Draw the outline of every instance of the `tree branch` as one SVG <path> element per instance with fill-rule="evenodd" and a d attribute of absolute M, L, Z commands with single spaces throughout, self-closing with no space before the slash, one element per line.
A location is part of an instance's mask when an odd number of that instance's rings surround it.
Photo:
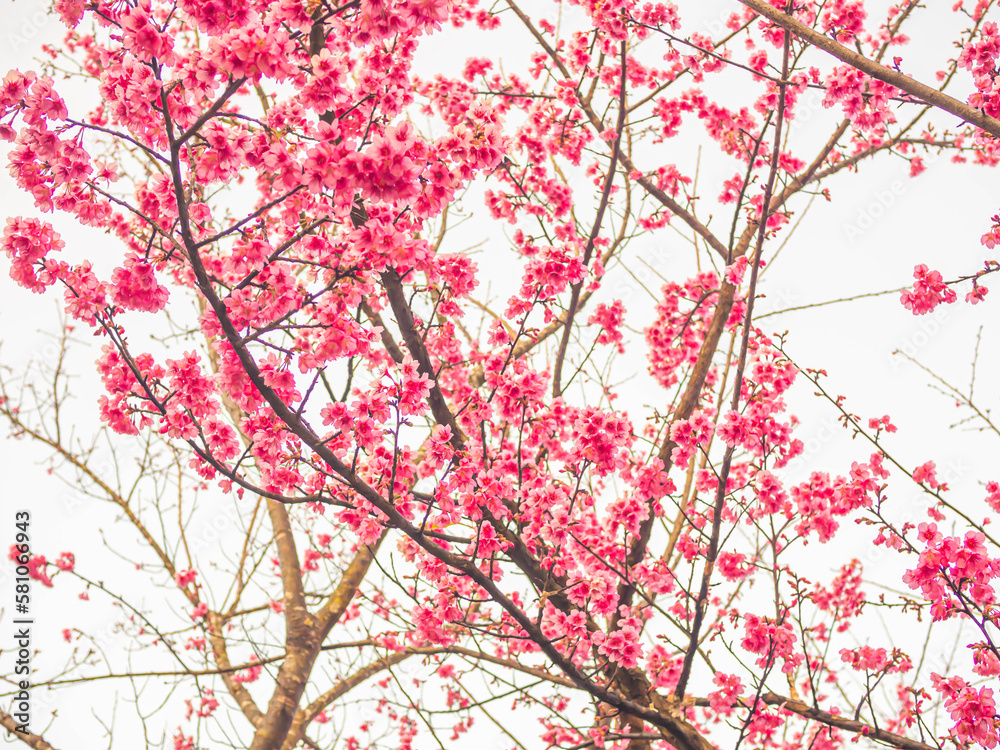
<path fill-rule="evenodd" d="M 11 736 L 15 737 L 23 743 L 36 750 L 55 750 L 52 746 L 40 736 L 30 733 L 19 733 L 16 729 L 19 725 L 17 721 L 9 714 L 0 709 L 0 725 L 7 729 Z"/>
<path fill-rule="evenodd" d="M 870 76 L 893 86 L 932 106 L 955 115 L 965 121 L 973 124 L 996 137 L 1000 137 L 1000 120 L 995 119 L 936 89 L 878 63 L 840 44 L 821 33 L 773 7 L 763 0 L 740 0 L 744 5 L 795 35 Z"/>
<path fill-rule="evenodd" d="M 759 701 L 768 705 L 777 706 L 808 719 L 872 739 L 903 750 L 941 750 L 938 746 L 931 745 L 857 721 L 813 707 L 805 703 L 770 692 L 766 692 L 759 696 Z M 706 698 L 699 698 L 694 701 L 694 705 L 700 707 L 710 707 L 710 701 Z"/>
<path fill-rule="evenodd" d="M 626 44 L 623 40 L 620 45 L 620 78 L 619 109 L 616 130 L 616 135 L 612 150 L 611 159 L 594 222 L 587 243 L 582 260 L 585 270 L 589 270 L 590 261 L 596 240 L 601 230 L 605 212 L 608 207 L 613 183 L 617 170 L 621 148 L 621 143 L 627 115 L 626 102 Z M 553 395 L 556 399 L 562 395 L 561 382 L 561 373 L 568 347 L 574 319 L 577 311 L 584 279 L 572 286 L 570 305 L 567 310 L 564 330 L 553 369 Z"/>

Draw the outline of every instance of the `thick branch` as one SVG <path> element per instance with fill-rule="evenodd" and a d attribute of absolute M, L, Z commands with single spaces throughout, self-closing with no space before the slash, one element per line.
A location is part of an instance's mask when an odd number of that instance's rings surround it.
<path fill-rule="evenodd" d="M 596 683 L 550 642 L 535 622 L 501 591 L 493 580 L 470 561 L 444 549 L 403 516 L 398 510 L 337 457 L 317 434 L 266 383 L 258 365 L 242 341 L 223 302 L 212 287 L 196 247 L 190 237 L 186 207 L 180 209 L 182 231 L 189 247 L 191 263 L 200 290 L 211 306 L 225 335 L 251 381 L 284 424 L 348 483 L 360 495 L 387 516 L 388 522 L 403 531 L 428 553 L 474 581 L 485 590 L 489 597 L 506 611 L 540 648 L 547 657 L 579 687 L 605 703 L 645 720 L 662 729 L 666 738 L 681 750 L 712 750 L 711 744 L 690 725 L 667 699 L 652 691 L 646 676 L 637 670 L 628 670 L 628 683 L 634 687 L 625 693 L 645 703 L 640 704 Z M 274 736 L 272 732 L 268 737 L 257 736 L 250 750 L 262 750 L 273 747 Z M 175 171 L 175 191 L 180 178 Z M 653 708 L 643 705 L 652 700 Z"/>
<path fill-rule="evenodd" d="M 973 124 L 996 137 L 1000 137 L 1000 120 L 990 117 L 941 91 L 882 65 L 842 45 L 785 13 L 781 12 L 763 0 L 739 0 L 746 6 L 804 40 L 868 75 L 891 85 L 930 105 L 955 115 L 963 120 Z"/>
<path fill-rule="evenodd" d="M 256 728 L 263 722 L 264 716 L 251 694 L 244 684 L 234 679 L 236 669 L 231 664 L 225 639 L 225 623 L 223 617 L 217 613 L 209 612 L 207 624 L 207 631 L 215 662 L 218 666 L 221 677 L 228 691 L 237 703 L 247 720 Z"/>
<path fill-rule="evenodd" d="M 340 698 L 373 676 L 415 655 L 413 652 L 399 652 L 389 654 L 359 669 L 339 682 L 298 713 L 281 750 L 293 750 L 301 739 L 307 725 L 327 706 Z"/>
<path fill-rule="evenodd" d="M 713 233 L 690 212 L 667 194 L 646 177 L 641 177 L 637 180 L 653 197 L 683 221 L 723 257 L 727 257 L 727 248 Z M 567 81 L 574 79 L 556 51 L 513 0 L 507 0 L 507 4 L 515 13 L 560 71 Z M 604 129 L 601 119 L 593 108 L 589 99 L 576 90 L 578 100 L 592 127 L 599 133 Z M 620 156 L 623 168 L 630 173 L 638 171 L 633 163 L 623 151 Z"/>
<path fill-rule="evenodd" d="M 811 706 L 805 703 L 772 693 L 766 692 L 759 696 L 759 701 L 765 704 L 780 707 L 805 718 L 872 739 L 887 745 L 905 750 L 939 750 L 938 746 L 926 744 L 889 731 L 877 728 L 863 722 L 851 720 L 843 715 L 834 714 Z M 694 705 L 701 707 L 708 707 L 712 704 L 706 697 L 694 700 Z"/>
<path fill-rule="evenodd" d="M 267 500 L 267 508 L 272 527 L 279 560 L 284 600 L 286 619 L 301 618 L 306 614 L 305 598 L 300 563 L 287 509 L 284 505 L 273 500 Z"/>
<path fill-rule="evenodd" d="M 752 316 L 756 293 L 756 287 L 764 243 L 767 235 L 767 224 L 771 209 L 772 197 L 779 167 L 780 148 L 786 101 L 786 86 L 784 82 L 788 77 L 791 34 L 786 30 L 784 38 L 782 81 L 779 85 L 779 98 L 769 172 L 762 202 L 762 214 L 758 222 L 757 242 L 754 254 L 743 326 L 741 348 L 736 368 L 731 407 L 732 411 L 738 411 L 751 331 Z M 727 489 L 729 475 L 736 446 L 730 444 L 724 456 L 722 469 L 719 476 L 709 544 L 705 557 L 704 568 L 688 645 L 675 692 L 677 698 L 683 697 L 699 642 L 700 631 L 709 603 L 709 590 L 719 549 L 722 516 Z"/>
<path fill-rule="evenodd" d="M 344 614 L 368 571 L 380 546 L 386 537 L 386 530 L 382 533 L 374 544 L 361 546 L 357 551 L 335 590 L 329 597 L 316 615 L 318 620 L 317 627 L 320 643 L 324 642 L 332 629 Z"/>
<path fill-rule="evenodd" d="M 45 741 L 41 736 L 29 733 L 22 733 L 15 731 L 20 724 L 9 714 L 0 709 L 0 725 L 7 729 L 9 733 L 34 750 L 55 750 L 47 741 Z"/>
<path fill-rule="evenodd" d="M 723 278 L 713 315 L 705 334 L 696 362 L 689 377 L 687 386 L 678 405 L 673 414 L 671 422 L 689 419 L 700 401 L 702 389 L 734 303 L 736 288 Z M 637 566 L 645 557 L 656 516 L 651 511 L 640 526 L 639 533 L 633 542 L 626 559 L 628 568 Z M 672 467 L 672 453 L 677 444 L 669 437 L 669 431 L 661 446 L 658 456 L 663 463 L 663 470 L 668 473 Z M 620 605 L 631 606 L 635 590 L 631 585 L 623 584 L 619 591 Z"/>
<path fill-rule="evenodd" d="M 428 403 L 437 423 L 451 427 L 451 443 L 456 450 L 461 450 L 464 440 L 464 436 L 448 406 L 436 380 L 436 374 L 421 338 L 416 329 L 416 325 L 404 294 L 400 278 L 394 269 L 388 269 L 381 274 L 381 280 L 405 344 L 412 358 L 417 362 L 420 373 L 426 375 L 431 383 Z"/>

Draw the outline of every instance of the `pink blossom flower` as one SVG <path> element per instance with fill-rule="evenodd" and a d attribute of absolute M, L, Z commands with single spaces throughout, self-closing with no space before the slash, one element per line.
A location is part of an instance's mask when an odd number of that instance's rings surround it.
<path fill-rule="evenodd" d="M 941 303 L 954 303 L 957 295 L 943 283 L 941 274 L 936 271 L 930 271 L 926 265 L 921 264 L 914 267 L 914 277 L 916 281 L 912 290 L 904 290 L 901 294 L 901 301 L 904 307 L 910 310 L 916 315 L 921 315 L 930 312 Z"/>
<path fill-rule="evenodd" d="M 638 665 L 638 661 L 642 656 L 642 647 L 638 640 L 639 632 L 636 627 L 623 627 L 608 634 L 599 647 L 599 652 L 607 657 L 613 662 L 626 669 L 634 668 Z"/>
<path fill-rule="evenodd" d="M 195 581 L 198 572 L 192 569 L 187 570 L 178 572 L 175 576 L 175 581 L 178 586 L 182 588 L 186 588 Z"/>
<path fill-rule="evenodd" d="M 997 714 L 997 708 L 992 688 L 984 687 L 977 689 L 971 686 L 961 677 L 945 678 L 935 673 L 930 676 L 935 688 L 942 696 L 946 709 L 955 723 L 951 731 L 958 741 L 974 743 L 987 748 L 993 748 L 1000 744 L 1000 718 Z"/>
<path fill-rule="evenodd" d="M 622 334 L 620 329 L 623 324 L 625 311 L 624 306 L 621 300 L 615 300 L 609 305 L 603 303 L 599 304 L 587 321 L 588 325 L 599 325 L 602 329 L 597 338 L 597 344 L 615 344 L 619 353 L 625 353 Z"/>
<path fill-rule="evenodd" d="M 131 256 L 126 259 L 124 266 L 115 270 L 112 275 L 111 285 L 112 297 L 115 303 L 127 309 L 154 312 L 161 310 L 166 304 L 169 295 L 167 289 L 157 282 L 150 263 L 135 256 Z"/>
<path fill-rule="evenodd" d="M 59 251 L 64 247 L 64 242 L 50 224 L 32 219 L 8 218 L 1 246 L 11 260 L 10 276 L 18 284 L 38 294 L 56 281 L 44 271 L 42 261 L 50 252 Z"/>
<path fill-rule="evenodd" d="M 740 701 L 743 688 L 741 677 L 720 672 L 715 674 L 712 682 L 720 688 L 707 694 L 711 709 L 721 716 L 728 716 L 732 714 L 736 706 Z"/>
<path fill-rule="evenodd" d="M 262 672 L 263 666 L 258 664 L 246 668 L 237 672 L 233 675 L 233 682 L 244 684 L 252 683 L 258 680 Z M 256 655 L 252 655 L 250 661 L 257 661 Z"/>

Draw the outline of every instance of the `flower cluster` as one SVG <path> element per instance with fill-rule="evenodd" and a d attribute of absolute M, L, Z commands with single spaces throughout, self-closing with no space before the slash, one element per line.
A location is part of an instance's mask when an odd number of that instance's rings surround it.
<path fill-rule="evenodd" d="M 1000 116 L 1000 89 L 998 91 L 997 60 L 1000 55 L 1000 32 L 996 23 L 991 21 L 983 24 L 979 38 L 964 45 L 958 60 L 959 66 L 971 71 L 977 91 L 969 96 L 967 103 L 993 117 Z"/>
<path fill-rule="evenodd" d="M 997 600 L 997 590 L 992 580 L 1000 577 L 1000 556 L 991 556 L 984 533 L 969 530 L 964 536 L 944 536 L 934 523 L 923 522 L 919 526 L 919 537 L 924 546 L 916 566 L 904 573 L 903 580 L 911 589 L 919 590 L 931 603 L 931 611 L 935 620 L 943 620 L 963 611 L 962 601 L 965 597 L 978 606 L 993 606 Z"/>
<path fill-rule="evenodd" d="M 921 315 L 931 312 L 941 303 L 954 303 L 957 298 L 955 293 L 943 282 L 941 274 L 937 271 L 933 271 L 923 264 L 919 264 L 914 269 L 915 282 L 912 289 L 901 291 L 900 300 L 904 307 L 912 311 L 916 315 Z"/>

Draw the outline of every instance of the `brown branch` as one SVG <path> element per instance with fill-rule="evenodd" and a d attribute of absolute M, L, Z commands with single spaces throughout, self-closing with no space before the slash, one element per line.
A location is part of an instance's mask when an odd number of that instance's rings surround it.
<path fill-rule="evenodd" d="M 0 725 L 7 729 L 11 736 L 15 737 L 23 743 L 36 750 L 55 750 L 52 746 L 40 736 L 30 733 L 22 733 L 17 731 L 18 723 L 12 716 L 4 711 L 0 710 Z"/>
<path fill-rule="evenodd" d="M 763 247 L 767 234 L 767 222 L 771 212 L 772 195 L 779 167 L 780 149 L 786 102 L 786 85 L 784 81 L 788 78 L 791 34 L 786 30 L 784 36 L 782 82 L 778 85 L 779 97 L 769 173 L 762 202 L 762 213 L 758 221 L 757 239 L 747 297 L 747 307 L 744 318 L 740 355 L 737 364 L 733 387 L 732 410 L 738 410 L 749 344 L 753 308 Z M 680 675 L 674 693 L 677 698 L 682 698 L 689 678 L 695 654 L 698 650 L 700 630 L 709 604 L 709 589 L 719 549 L 722 515 L 727 489 L 729 475 L 736 446 L 730 444 L 725 453 L 719 478 L 708 549 L 706 553 L 702 579 L 691 629 L 689 645 L 686 650 Z M 789 8 L 793 0 L 788 0 Z"/>
<path fill-rule="evenodd" d="M 278 554 L 286 618 L 303 618 L 306 613 L 306 605 L 300 563 L 287 509 L 284 505 L 272 500 L 267 500 L 267 508 L 273 531 L 274 538 Z"/>
<path fill-rule="evenodd" d="M 311 627 L 312 621 L 306 611 L 303 618 L 288 618 L 286 628 L 286 657 L 278 672 L 275 689 L 269 701 L 265 716 L 257 727 L 250 750 L 276 750 L 280 748 L 294 721 L 300 701 L 319 651 L 319 642 Z"/>
<path fill-rule="evenodd" d="M 85 461 L 56 441 L 29 427 L 21 421 L 18 415 L 3 405 L 0 411 L 19 432 L 49 447 L 101 490 L 111 502 L 120 508 L 132 525 L 136 528 L 164 566 L 171 578 L 175 578 L 177 572 L 173 562 L 153 537 L 129 505 L 128 501 L 97 475 Z"/>
<path fill-rule="evenodd" d="M 397 652 L 385 656 L 363 667 L 340 681 L 303 709 L 299 711 L 283 745 L 281 750 L 293 750 L 301 740 L 307 726 L 326 706 L 342 697 L 374 675 L 413 656 L 415 652 Z"/>
<path fill-rule="evenodd" d="M 178 148 L 197 132 L 202 126 L 216 115 L 224 105 L 239 89 L 246 80 L 246 76 L 237 79 L 233 79 L 217 100 L 185 131 L 174 139 L 171 133 L 172 147 L 176 146 Z M 161 92 L 161 103 L 164 109 L 165 118 L 169 117 L 167 110 L 167 101 L 165 92 Z"/>
<path fill-rule="evenodd" d="M 380 328 L 380 338 L 383 346 L 389 354 L 392 360 L 398 364 L 402 364 L 404 358 L 401 350 L 389 332 L 380 314 L 374 311 L 367 302 L 362 302 L 362 308 L 366 315 L 372 323 Z"/>
<path fill-rule="evenodd" d="M 1000 138 L 1000 120 L 995 119 L 936 89 L 878 63 L 850 49 L 773 7 L 763 0 L 740 0 L 744 5 L 807 42 L 827 52 L 833 56 L 870 76 L 893 86 L 936 108 L 949 112 L 995 136 Z"/>
<path fill-rule="evenodd" d="M 500 590 L 495 581 L 471 560 L 444 549 L 405 517 L 400 511 L 339 458 L 310 426 L 266 383 L 259 367 L 236 328 L 223 300 L 217 294 L 208 275 L 192 233 L 177 143 L 165 96 L 161 94 L 166 135 L 170 144 L 172 183 L 177 201 L 180 230 L 198 289 L 211 307 L 226 338 L 251 382 L 284 425 L 332 468 L 351 488 L 386 516 L 388 523 L 401 530 L 429 554 L 472 580 L 521 627 L 549 659 L 579 687 L 597 699 L 657 726 L 664 737 L 680 750 L 713 750 L 712 746 L 683 716 L 677 705 L 654 691 L 644 673 L 639 670 L 621 670 L 617 681 L 625 690 L 626 697 L 596 682 L 562 653 L 545 635 L 538 624 Z M 278 676 L 278 682 L 288 687 L 272 697 L 264 723 L 255 735 L 250 750 L 273 750 L 280 747 L 294 717 L 295 703 L 290 699 L 293 694 L 301 695 L 305 685 L 303 674 L 306 663 L 315 656 L 309 652 L 320 645 L 289 636 L 288 642 L 296 642 L 296 648 L 288 654 Z M 431 369 L 425 355 L 421 366 Z M 297 635 L 307 640 L 310 633 L 304 632 Z M 447 409 L 442 397 L 439 407 Z M 452 436 L 461 441 L 460 432 Z M 393 270 L 388 286 L 392 287 Z M 407 320 L 408 307 L 402 317 Z"/>
<path fill-rule="evenodd" d="M 671 423 L 690 418 L 700 400 L 702 389 L 727 321 L 732 310 L 736 288 L 723 278 L 714 311 L 682 398 L 672 416 Z M 637 566 L 645 557 L 656 517 L 650 508 L 648 516 L 642 523 L 626 558 L 626 569 Z M 672 467 L 672 453 L 677 444 L 669 437 L 669 427 L 658 455 L 663 464 L 663 471 L 668 474 Z M 619 589 L 619 603 L 624 606 L 631 606 L 635 590 L 631 584 L 622 584 Z"/>
<path fill-rule="evenodd" d="M 372 563 L 379 548 L 386 537 L 386 531 L 384 530 L 374 544 L 361 546 L 356 553 L 333 593 L 329 596 L 324 604 L 316 614 L 318 621 L 316 628 L 320 636 L 320 642 L 325 641 L 331 630 L 343 615 L 365 577 Z"/>
<path fill-rule="evenodd" d="M 263 722 L 264 716 L 251 694 L 244 684 L 234 679 L 237 668 L 233 667 L 229 659 L 228 650 L 224 636 L 225 628 L 224 618 L 217 613 L 209 612 L 207 618 L 209 642 L 213 650 L 213 656 L 227 690 L 233 698 L 248 721 L 256 728 Z"/>
<path fill-rule="evenodd" d="M 939 746 L 928 745 L 922 742 L 857 721 L 813 707 L 803 702 L 772 693 L 767 691 L 759 696 L 759 701 L 768 705 L 777 706 L 808 719 L 872 739 L 903 750 L 940 750 Z M 710 701 L 706 698 L 699 698 L 694 701 L 694 705 L 700 707 L 710 707 Z M 744 708 L 750 707 L 744 704 Z"/>
<path fill-rule="evenodd" d="M 457 451 L 462 449 L 465 438 L 445 400 L 436 379 L 436 374 L 422 340 L 416 329 L 416 324 L 402 288 L 401 280 L 397 272 L 391 268 L 381 273 L 381 280 L 404 342 L 411 356 L 418 365 L 419 372 L 427 377 L 431 384 L 428 401 L 432 413 L 438 423 L 451 428 L 451 444 Z"/>
<path fill-rule="evenodd" d="M 594 222 L 585 249 L 582 261 L 585 270 L 589 270 L 590 262 L 596 240 L 601 230 L 605 213 L 609 204 L 612 187 L 617 170 L 626 118 L 626 44 L 623 40 L 620 45 L 620 79 L 619 108 L 615 139 L 612 149 L 611 159 Z M 580 302 L 580 294 L 585 278 L 572 286 L 570 303 L 566 313 L 564 330 L 553 369 L 553 397 L 557 398 L 562 395 L 561 382 L 561 374 L 568 347 L 574 319 Z"/>
<path fill-rule="evenodd" d="M 645 177 L 641 177 L 637 180 L 653 197 L 683 221 L 709 244 L 718 253 L 723 257 L 727 257 L 728 251 L 724 244 L 716 238 L 714 234 L 691 213 Z M 558 68 L 567 82 L 573 78 L 556 51 L 513 0 L 507 0 L 507 3 Z M 603 123 L 592 106 L 590 101 L 584 98 L 579 90 L 575 89 L 580 105 L 594 129 L 598 132 L 603 131 Z M 630 173 L 638 171 L 628 156 L 622 152 L 620 158 L 624 169 Z"/>
<path fill-rule="evenodd" d="M 129 680 L 142 677 L 190 677 L 217 676 L 244 670 L 281 661 L 285 658 L 283 654 L 277 656 L 269 657 L 255 661 L 233 666 L 196 670 L 152 671 L 143 671 L 116 673 L 110 673 L 85 677 L 62 679 L 56 679 L 35 683 L 36 686 L 52 687 L 66 685 L 115 679 L 125 679 Z"/>

